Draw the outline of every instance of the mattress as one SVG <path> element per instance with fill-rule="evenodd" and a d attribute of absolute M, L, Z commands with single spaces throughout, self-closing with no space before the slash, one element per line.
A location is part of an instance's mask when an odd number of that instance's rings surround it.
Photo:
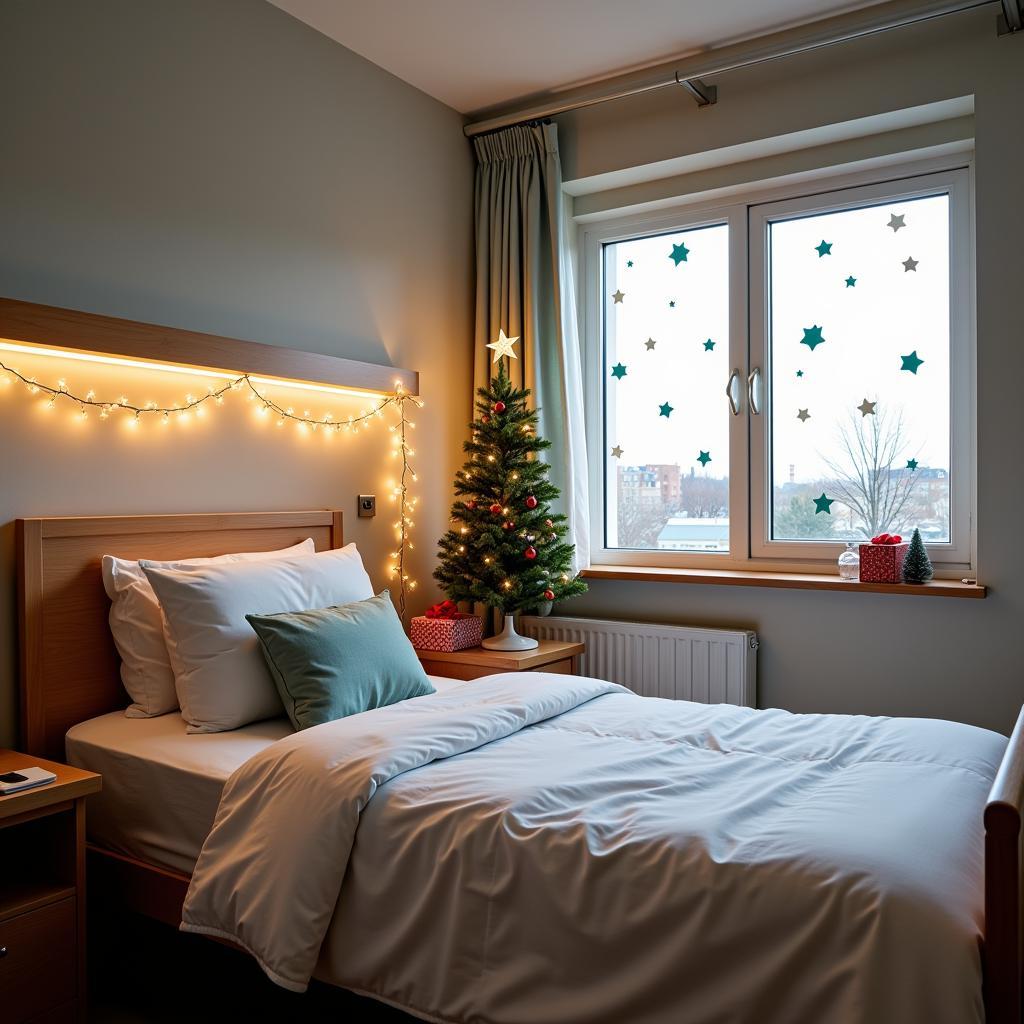
<path fill-rule="evenodd" d="M 69 764 L 102 774 L 102 790 L 88 800 L 87 827 L 90 841 L 114 851 L 190 875 L 203 844 L 211 828 L 225 782 L 233 772 L 255 754 L 294 731 L 286 718 L 263 721 L 229 732 L 189 735 L 181 715 L 174 713 L 153 718 L 129 719 L 120 710 L 74 725 L 66 737 L 66 751 Z M 460 680 L 429 677 L 439 693 L 462 684 Z"/>

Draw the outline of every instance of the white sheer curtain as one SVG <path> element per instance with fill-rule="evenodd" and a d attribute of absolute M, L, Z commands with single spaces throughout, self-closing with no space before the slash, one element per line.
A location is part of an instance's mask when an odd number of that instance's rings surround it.
<path fill-rule="evenodd" d="M 588 475 L 581 364 L 569 230 L 565 214 L 556 126 L 549 124 L 517 126 L 473 139 L 478 162 L 475 191 L 477 281 L 474 386 L 486 386 L 493 372 L 492 351 L 485 347 L 503 328 L 508 336 L 519 336 L 518 360 L 509 360 L 513 382 L 530 388 L 540 416 L 540 432 L 554 443 L 547 453 L 552 482 L 561 489 L 561 511 L 568 515 L 577 571 L 589 565 L 590 548 Z"/>

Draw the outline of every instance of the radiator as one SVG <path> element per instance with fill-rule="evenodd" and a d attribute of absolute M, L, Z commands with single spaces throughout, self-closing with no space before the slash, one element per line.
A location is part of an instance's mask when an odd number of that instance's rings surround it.
<path fill-rule="evenodd" d="M 757 634 L 751 631 L 700 628 L 553 616 L 522 616 L 520 631 L 535 638 L 586 643 L 586 651 L 580 660 L 579 674 L 619 683 L 642 695 L 709 703 L 723 703 L 755 707 Z"/>

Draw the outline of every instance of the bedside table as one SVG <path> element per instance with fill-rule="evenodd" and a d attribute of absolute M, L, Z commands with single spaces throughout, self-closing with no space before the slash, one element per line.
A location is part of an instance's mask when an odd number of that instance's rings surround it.
<path fill-rule="evenodd" d="M 585 644 L 559 641 L 541 640 L 538 647 L 529 651 L 512 652 L 494 651 L 478 646 L 451 653 L 422 650 L 416 652 L 427 674 L 467 680 L 498 673 L 513 672 L 542 671 L 563 674 L 576 674 L 578 667 L 578 658 L 585 652 Z"/>
<path fill-rule="evenodd" d="M 99 775 L 15 751 L 0 750 L 0 774 L 36 765 L 57 774 L 54 782 L 0 797 L 0 1000 L 4 1021 L 13 1024 L 32 1021 L 41 1024 L 62 1024 L 85 1019 L 85 797 L 102 788 Z"/>

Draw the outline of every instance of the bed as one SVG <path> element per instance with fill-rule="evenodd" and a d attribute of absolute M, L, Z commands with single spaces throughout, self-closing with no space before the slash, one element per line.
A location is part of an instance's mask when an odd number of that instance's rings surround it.
<path fill-rule="evenodd" d="M 389 992 L 338 970 L 339 961 L 357 961 L 360 949 L 374 946 L 370 941 L 352 947 L 337 923 L 342 912 L 368 932 L 376 907 L 410 914 L 420 931 L 374 926 L 399 967 L 406 956 L 410 962 L 430 946 L 438 958 L 427 963 L 457 966 L 473 953 L 458 948 L 459 916 L 486 884 L 467 861 L 457 870 L 461 850 L 470 855 L 482 832 L 463 845 L 449 836 L 443 870 L 437 872 L 438 883 L 452 886 L 447 902 L 434 892 L 424 899 L 418 916 L 409 909 L 417 901 L 401 888 L 414 873 L 415 851 L 441 865 L 429 841 L 418 845 L 410 837 L 429 837 L 420 818 L 409 811 L 426 805 L 424 794 L 448 792 L 452 799 L 433 809 L 450 823 L 452 808 L 467 800 L 467 788 L 487 778 L 511 778 L 517 764 L 539 764 L 545 750 L 551 762 L 542 769 L 569 791 L 579 791 L 580 781 L 571 777 L 572 758 L 550 757 L 551 751 L 599 735 L 624 749 L 659 743 L 667 750 L 681 736 L 704 754 L 721 754 L 722 736 L 749 759 L 777 753 L 787 744 L 798 769 L 816 748 L 827 762 L 857 756 L 877 787 L 890 786 L 894 761 L 902 772 L 909 760 L 922 779 L 921 801 L 904 814 L 881 814 L 870 822 L 876 838 L 864 851 L 894 848 L 913 839 L 907 828 L 908 818 L 952 843 L 950 857 L 963 860 L 960 884 L 930 873 L 922 862 L 920 876 L 932 878 L 936 887 L 929 904 L 941 920 L 958 920 L 954 945 L 966 936 L 976 943 L 973 951 L 961 949 L 956 955 L 966 964 L 972 956 L 984 973 L 984 1012 L 990 1024 L 1019 1021 L 1021 1004 L 1020 813 L 1024 780 L 1024 726 L 1020 721 L 1008 745 L 991 735 L 948 724 L 882 726 L 883 720 L 838 720 L 830 723 L 798 722 L 799 716 L 731 709 L 723 712 L 668 702 L 678 707 L 665 708 L 662 716 L 676 730 L 671 737 L 652 735 L 651 705 L 634 703 L 647 700 L 622 693 L 616 687 L 576 677 L 537 677 L 526 686 L 500 676 L 423 699 L 416 714 L 386 708 L 370 714 L 388 713 L 377 720 L 397 753 L 416 747 L 419 728 L 424 738 L 458 733 L 454 726 L 467 721 L 485 740 L 462 748 L 454 747 L 385 779 L 377 798 L 365 805 L 374 826 L 355 834 L 356 819 L 331 823 L 340 832 L 352 829 L 351 855 L 334 922 L 325 923 L 320 958 L 310 972 L 330 982 L 365 991 L 433 1020 L 505 1020 L 538 1019 L 537 1011 L 548 1014 L 547 1020 L 608 1020 L 618 996 L 608 985 L 618 963 L 591 961 L 589 971 L 596 976 L 594 990 L 584 995 L 579 985 L 588 970 L 586 941 L 564 956 L 549 949 L 544 953 L 545 936 L 526 927 L 548 911 L 537 905 L 509 920 L 505 941 L 494 946 L 501 959 L 493 976 L 507 995 L 475 993 L 471 977 L 463 978 L 460 1010 L 452 1010 L 452 991 L 439 997 L 448 1008 L 442 1015 L 425 1004 L 422 991 L 395 994 L 395 989 L 419 984 L 408 975 L 391 980 Z M 110 738 L 96 740 L 112 723 L 102 718 L 127 703 L 118 679 L 117 661 L 105 622 L 106 601 L 99 575 L 99 556 L 108 552 L 126 557 L 171 558 L 246 550 L 270 550 L 312 536 L 319 549 L 341 546 L 341 514 L 318 512 L 233 515 L 24 520 L 18 522 L 19 604 L 21 627 L 23 746 L 39 756 L 64 756 L 64 736 L 70 729 L 80 743 L 106 747 L 106 757 L 116 745 Z M 206 830 L 210 803 L 208 789 L 204 815 L 194 813 L 195 794 L 175 783 L 167 783 L 178 795 L 181 826 L 177 843 L 155 833 L 117 836 L 107 828 L 105 842 L 93 842 L 90 883 L 109 884 L 130 907 L 176 925 L 180 922 L 197 839 Z M 718 943 L 719 958 L 734 957 L 731 966 L 717 975 L 719 986 L 750 984 L 761 974 L 760 985 L 768 1000 L 772 973 L 765 974 L 765 954 L 785 944 L 755 927 L 758 899 L 778 899 L 778 881 L 744 892 L 745 906 L 731 911 L 733 917 L 750 912 L 750 928 L 738 928 L 731 948 L 726 933 L 716 931 L 717 907 L 703 907 L 706 941 Z M 210 742 L 202 761 L 220 766 L 221 775 L 238 756 L 249 756 L 235 778 L 252 783 L 249 790 L 239 783 L 232 792 L 234 824 L 243 827 L 248 815 L 260 812 L 258 785 L 262 773 L 275 771 L 273 760 L 297 743 L 280 723 L 266 722 L 234 734 L 232 754 Z M 685 960 L 671 943 L 650 944 L 648 930 L 637 931 L 635 951 L 626 951 L 635 992 L 656 990 L 674 969 L 686 984 Z M 938 980 L 949 981 L 937 930 L 933 950 L 922 947 L 933 962 L 899 953 L 899 942 L 876 946 L 891 954 L 875 980 L 892 987 L 902 978 L 911 988 L 932 970 Z M 599 866 L 610 866 L 616 844 L 588 846 L 593 834 L 583 836 L 583 846 L 533 845 L 549 866 L 561 855 L 579 858 L 580 849 Z M 330 744 L 345 743 L 355 749 L 363 740 L 363 724 L 349 718 L 296 736 L 318 735 Z M 609 922 L 620 922 L 623 936 L 638 910 L 635 903 L 623 907 L 595 906 L 590 923 L 598 937 Z M 826 870 L 818 880 L 821 905 L 833 902 L 841 910 L 849 905 L 850 878 L 831 880 Z M 153 734 L 141 742 L 151 755 L 173 748 L 176 741 L 171 725 L 154 718 Z M 557 998 L 548 998 L 542 1006 L 516 1002 L 514 994 L 532 986 L 540 991 L 548 981 L 554 985 L 549 994 L 560 991 L 569 1000 L 560 1006 Z M 322 790 L 316 772 L 302 783 L 302 799 L 323 800 L 325 807 L 345 804 Z M 488 733 L 495 725 L 494 706 L 501 706 L 503 719 L 517 713 L 529 727 L 505 733 Z M 218 864 L 206 891 L 215 892 L 218 885 L 236 885 L 232 872 L 252 865 Z M 822 815 L 819 835 L 842 836 L 842 831 L 829 816 L 830 806 L 826 798 L 808 806 Z M 318 882 L 317 873 L 300 866 L 291 878 L 282 873 L 281 890 L 295 884 L 298 898 L 306 896 L 302 887 L 310 879 Z M 735 806 L 740 828 L 752 828 L 760 807 L 769 804 L 762 796 L 745 808 L 739 800 Z M 927 780 L 948 771 L 955 798 L 944 807 Z M 585 882 L 565 867 L 560 888 L 568 899 L 574 899 Z M 976 992 L 955 993 L 970 1013 L 961 1019 L 979 1019 L 981 1000 Z M 302 847 L 314 853 L 330 829 L 325 818 L 324 828 L 304 834 Z M 622 779 L 629 789 L 652 763 L 646 753 Z M 419 939 L 408 943 L 433 921 L 442 923 L 446 912 L 449 917 L 430 945 Z M 658 858 L 648 864 L 627 862 L 636 877 L 658 877 Z M 663 1007 L 619 1015 L 619 1019 L 665 1020 Z M 530 823 L 532 834 L 549 841 L 554 834 L 541 815 Z M 811 930 L 805 937 L 808 958 L 821 946 L 820 937 L 831 933 Z M 836 976 L 824 979 L 824 986 L 841 984 L 842 949 L 831 966 Z M 668 761 L 646 780 L 652 791 L 675 762 Z M 476 998 L 489 998 L 504 1009 L 480 1015 Z M 458 970 L 441 970 L 444 985 L 459 986 Z M 317 743 L 304 743 L 301 757 L 316 762 Z M 945 815 L 963 815 L 962 827 L 952 830 L 942 820 Z M 757 835 L 774 834 L 778 819 L 758 824 Z M 703 884 L 708 893 L 715 893 L 721 877 L 710 874 Z M 692 909 L 698 891 L 686 876 L 690 901 L 679 906 Z M 389 849 L 400 849 L 410 858 L 405 862 L 388 856 Z M 544 747 L 530 750 L 546 733 L 557 733 Z M 196 908 L 199 932 L 209 906 Z M 906 867 L 895 854 L 886 863 L 898 870 Z M 619 890 L 606 886 L 593 890 L 606 896 Z M 658 964 L 658 955 L 674 957 L 672 965 Z M 220 838 L 231 842 L 231 827 L 221 829 Z M 813 835 L 809 834 L 807 849 L 817 857 Z M 205 930 L 215 935 L 222 930 L 215 921 Z M 920 922 L 914 928 L 895 936 L 920 934 Z M 784 1001 L 798 983 L 793 978 L 787 995 L 773 994 Z M 564 800 L 547 809 L 552 812 L 564 811 Z M 803 887 L 793 888 L 793 900 L 802 899 Z M 531 890 L 516 891 L 518 898 L 529 899 Z M 452 942 L 453 949 L 437 951 L 444 941 Z M 810 996 L 803 1005 L 809 1013 L 815 999 Z M 654 815 L 672 804 L 662 803 L 653 808 Z M 429 875 L 421 865 L 420 888 Z M 783 777 L 776 777 L 781 792 L 787 789 Z M 107 768 L 107 787 L 116 768 Z M 375 862 L 382 868 L 375 873 L 367 868 Z M 398 845 L 381 844 L 390 835 Z M 537 954 L 522 945 L 535 942 Z M 480 798 L 493 799 L 494 787 Z M 724 719 L 721 715 L 740 715 L 741 719 Z M 691 937 L 691 953 L 700 939 Z M 92 834 L 99 841 L 104 828 Z M 517 938 L 514 925 L 524 927 Z M 956 810 L 957 803 L 972 811 Z M 216 737 L 188 737 L 206 741 Z M 102 810 L 96 824 L 103 826 Z M 708 811 L 720 815 L 720 806 Z M 217 829 L 211 845 L 217 847 Z M 237 940 L 238 930 L 227 932 Z M 936 756 L 945 749 L 950 757 Z M 565 979 L 559 991 L 559 974 Z"/>

